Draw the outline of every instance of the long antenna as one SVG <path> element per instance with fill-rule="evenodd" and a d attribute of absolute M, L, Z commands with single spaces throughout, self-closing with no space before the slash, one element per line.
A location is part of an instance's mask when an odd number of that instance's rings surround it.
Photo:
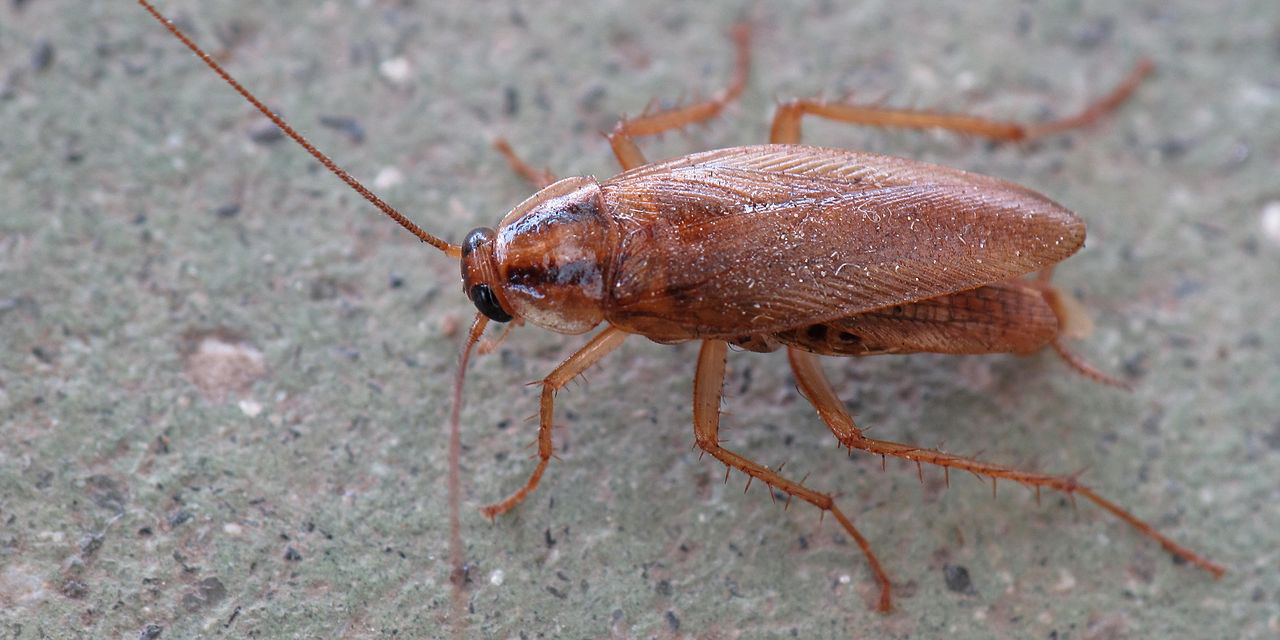
<path fill-rule="evenodd" d="M 421 240 L 439 249 L 451 257 L 461 257 L 461 248 L 426 232 L 376 195 L 315 147 L 305 138 L 269 109 L 227 72 L 174 24 L 166 18 L 147 0 L 138 0 L 139 4 L 161 23 L 176 37 L 190 49 L 218 75 L 284 132 L 345 183 L 388 216 Z"/>

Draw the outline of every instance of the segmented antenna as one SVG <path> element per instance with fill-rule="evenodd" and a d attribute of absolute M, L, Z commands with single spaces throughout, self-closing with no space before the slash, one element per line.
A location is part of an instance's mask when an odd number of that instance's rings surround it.
<path fill-rule="evenodd" d="M 426 232 L 376 195 L 315 147 L 305 138 L 269 109 L 227 72 L 175 25 L 146 0 L 138 0 L 139 4 L 161 23 L 215 72 L 219 76 L 286 134 L 306 150 L 324 166 L 354 190 L 392 219 L 421 240 L 439 249 L 451 257 L 461 257 L 461 248 Z"/>

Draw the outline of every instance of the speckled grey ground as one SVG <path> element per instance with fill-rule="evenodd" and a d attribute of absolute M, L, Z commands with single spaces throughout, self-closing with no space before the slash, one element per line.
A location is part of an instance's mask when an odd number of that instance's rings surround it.
<path fill-rule="evenodd" d="M 821 3 L 793 12 L 760 6 L 751 88 L 722 121 L 643 145 L 652 157 L 763 140 L 775 96 L 845 95 L 1033 120 L 1067 112 L 1117 79 L 1139 54 L 1154 57 L 1161 70 L 1120 114 L 1098 127 L 1027 146 L 995 145 L 945 135 L 806 125 L 808 141 L 898 153 L 1012 178 L 1050 194 L 1088 219 L 1090 246 L 1057 273 L 1094 310 L 1098 331 L 1078 348 L 1101 366 L 1136 378 L 1132 396 L 1075 377 L 1052 357 L 903 357 L 827 362 L 837 388 L 873 433 L 1047 470 L 1073 471 L 1175 537 L 1232 568 L 1221 582 L 1183 566 L 1097 509 L 1048 497 L 1042 506 L 1011 484 L 994 501 L 982 483 L 928 469 L 922 487 L 913 467 L 843 454 L 795 391 L 781 356 L 733 355 L 723 433 L 734 447 L 838 493 L 895 578 L 898 611 L 885 617 L 869 610 L 875 587 L 857 550 L 805 505 L 785 511 L 690 451 L 689 387 L 695 349 L 631 341 L 560 399 L 560 454 L 535 497 L 493 526 L 470 508 L 505 495 L 525 479 L 535 397 L 526 386 L 582 341 L 524 330 L 474 368 L 464 420 L 469 637 L 861 637 L 1054 638 L 1273 637 L 1280 633 L 1280 306 L 1276 301 L 1280 261 L 1280 6 L 1271 0 L 1222 4 L 1190 1 L 999 3 Z M 258 118 L 131 2 L 9 1 L 0 15 L 0 638 L 441 637 L 448 604 L 442 417 L 467 306 L 452 262 L 410 240 L 286 142 L 268 142 Z M 614 163 L 599 132 L 656 96 L 666 102 L 713 92 L 728 75 L 731 58 L 724 33 L 748 3 L 692 3 L 644 9 L 616 0 L 535 11 L 513 3 L 345 2 L 172 2 L 163 4 L 276 108 L 416 220 L 456 241 L 474 225 L 492 223 L 529 192 L 487 145 L 496 133 L 556 172 L 609 175 Z M 324 116 L 349 116 L 355 125 L 325 126 Z"/>

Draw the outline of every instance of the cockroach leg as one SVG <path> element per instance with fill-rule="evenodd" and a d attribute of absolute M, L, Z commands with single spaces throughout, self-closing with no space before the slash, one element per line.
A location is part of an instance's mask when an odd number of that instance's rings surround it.
<path fill-rule="evenodd" d="M 493 141 L 494 148 L 504 156 L 516 173 L 540 189 L 550 185 L 556 181 L 556 175 L 548 169 L 536 169 L 521 159 L 507 141 L 503 138 L 498 138 Z"/>
<path fill-rule="evenodd" d="M 692 104 L 645 114 L 633 119 L 621 119 L 607 138 L 623 170 L 646 164 L 645 158 L 633 138 L 656 134 L 713 118 L 721 112 L 727 104 L 739 96 L 746 84 L 750 62 L 750 50 L 751 30 L 749 24 L 743 23 L 734 27 L 730 34 L 736 49 L 736 65 L 734 75 L 729 85 L 713 98 Z"/>
<path fill-rule="evenodd" d="M 627 334 L 613 327 L 608 327 L 562 363 L 543 380 L 539 415 L 540 421 L 538 437 L 538 463 L 525 485 L 502 501 L 483 507 L 482 513 L 491 518 L 508 511 L 524 500 L 537 486 L 553 454 L 552 439 L 552 429 L 554 394 L 577 375 L 594 364 L 622 343 Z"/>
<path fill-rule="evenodd" d="M 767 484 L 770 488 L 782 491 L 790 497 L 798 497 L 814 505 L 824 512 L 830 512 L 862 550 L 880 586 L 878 609 L 883 612 L 891 611 L 890 582 L 868 542 L 836 505 L 830 495 L 818 492 L 783 477 L 778 473 L 720 446 L 718 436 L 721 395 L 725 374 L 727 343 L 720 340 L 705 340 L 700 350 L 694 383 L 693 404 L 695 438 L 697 446 L 731 468 L 736 469 Z"/>
<path fill-rule="evenodd" d="M 1075 476 L 1059 476 L 1021 471 L 929 449 L 886 441 L 866 438 L 855 424 L 835 394 L 822 371 L 815 355 L 789 348 L 788 356 L 800 389 L 842 444 L 883 456 L 888 455 L 912 461 L 965 470 L 980 476 L 1014 481 L 1025 486 L 1056 489 L 1070 495 L 1079 494 L 1121 519 L 1139 532 L 1157 541 L 1171 554 L 1205 570 L 1217 578 L 1225 574 L 1225 569 L 1158 532 L 1155 528 L 1078 482 Z"/>
<path fill-rule="evenodd" d="M 518 323 L 513 321 L 506 324 L 497 338 L 482 340 L 476 346 L 477 354 L 482 356 L 490 354 L 501 346 Z"/>
<path fill-rule="evenodd" d="M 1154 71 L 1154 64 L 1149 59 L 1141 59 L 1126 78 L 1104 97 L 1090 104 L 1075 115 L 1039 124 L 1027 125 L 963 114 L 826 102 L 821 100 L 796 100 L 779 105 L 771 129 L 771 143 L 799 144 L 801 138 L 801 118 L 807 114 L 847 123 L 880 127 L 937 128 L 1004 141 L 1020 141 L 1058 133 L 1065 130 L 1089 125 L 1117 107 L 1131 95 L 1144 77 Z"/>
<path fill-rule="evenodd" d="M 1106 373 L 1091 365 L 1078 355 L 1067 348 L 1061 338 L 1056 338 L 1049 344 L 1055 353 L 1070 367 L 1078 373 L 1096 382 L 1128 391 L 1133 391 L 1133 385 L 1128 381 Z"/>

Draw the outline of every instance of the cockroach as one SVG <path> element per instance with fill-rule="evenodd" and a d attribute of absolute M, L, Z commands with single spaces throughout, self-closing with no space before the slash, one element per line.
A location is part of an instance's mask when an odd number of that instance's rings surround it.
<path fill-rule="evenodd" d="M 770 144 L 725 148 L 648 164 L 634 139 L 709 120 L 741 93 L 749 67 L 749 29 L 735 28 L 736 66 L 730 86 L 708 100 L 621 120 L 607 137 L 623 172 L 607 180 L 576 176 L 559 180 L 524 163 L 504 141 L 496 144 L 515 170 L 541 188 L 491 228 L 473 229 L 458 246 L 425 232 L 346 173 L 264 105 L 149 3 L 137 1 L 258 110 L 364 198 L 423 241 L 460 261 L 463 292 L 478 310 L 461 350 L 451 415 L 449 486 L 453 566 L 462 567 L 458 519 L 459 415 L 466 362 L 489 322 L 534 325 L 563 334 L 581 335 L 603 324 L 604 328 L 541 381 L 537 463 L 526 483 L 507 498 L 481 509 L 490 518 L 514 509 L 538 486 L 551 457 L 554 393 L 634 334 L 665 344 L 700 340 L 692 397 L 695 446 L 727 466 L 830 514 L 859 546 L 879 587 L 878 610 L 891 610 L 891 582 L 866 539 L 830 497 L 721 445 L 717 433 L 728 346 L 761 353 L 784 348 L 799 388 L 843 447 L 975 474 L 994 483 L 999 479 L 1085 498 L 1160 544 L 1175 557 L 1219 577 L 1226 569 L 1171 539 L 1072 477 L 1025 471 L 921 447 L 866 437 L 845 409 L 820 368 L 818 357 L 925 352 L 952 354 L 1027 353 L 1049 346 L 1073 369 L 1100 382 L 1124 385 L 1070 353 L 1062 340 L 1087 323 L 1070 298 L 1049 283 L 1052 269 L 1083 246 L 1086 226 L 1074 213 L 1035 191 L 1003 180 L 903 158 L 799 144 L 804 115 L 860 125 L 941 129 L 1003 141 L 1027 140 L 1091 124 L 1126 100 L 1153 67 L 1142 60 L 1116 88 L 1072 117 L 1030 126 L 965 115 L 810 100 L 784 102 L 773 119 Z"/>

